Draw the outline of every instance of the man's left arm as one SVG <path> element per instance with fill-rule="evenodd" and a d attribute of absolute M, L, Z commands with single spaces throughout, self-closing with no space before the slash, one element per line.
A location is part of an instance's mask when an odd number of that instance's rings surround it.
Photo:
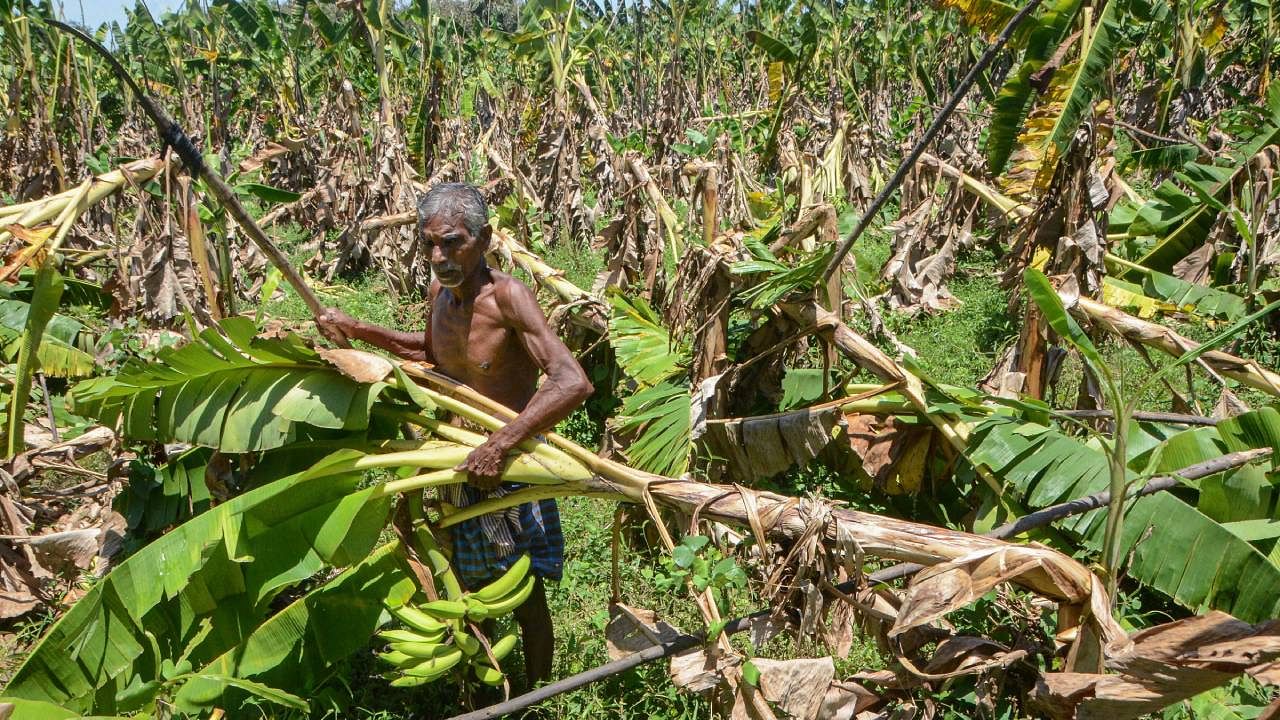
<path fill-rule="evenodd" d="M 505 318 L 510 324 L 526 351 L 546 376 L 526 407 L 511 422 L 491 435 L 485 443 L 475 449 L 457 469 L 468 473 L 471 484 L 482 489 L 492 489 L 498 486 L 506 454 L 525 439 L 554 427 L 591 395 L 594 387 L 571 352 L 549 327 L 533 292 L 521 282 L 511 280 L 498 289 L 497 300 Z"/>

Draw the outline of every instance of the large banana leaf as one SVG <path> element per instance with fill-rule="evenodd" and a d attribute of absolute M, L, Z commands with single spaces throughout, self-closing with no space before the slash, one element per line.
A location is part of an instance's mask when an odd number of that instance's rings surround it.
<path fill-rule="evenodd" d="M 209 327 L 194 341 L 179 348 L 162 350 L 155 364 L 131 362 L 116 375 L 92 379 L 79 384 L 71 391 L 75 412 L 111 426 L 120 421 L 124 435 L 141 440 L 179 441 L 214 447 L 232 454 L 277 448 L 302 438 L 323 435 L 325 430 L 359 431 L 368 428 L 371 407 L 387 384 L 359 384 L 325 362 L 294 335 L 283 338 L 257 338 L 255 325 L 248 319 L 236 317 L 221 321 L 221 333 Z"/>
<path fill-rule="evenodd" d="M 1198 481 L 1194 504 L 1180 496 L 1162 492 L 1132 502 L 1124 520 L 1123 543 L 1135 553 L 1128 574 L 1195 611 L 1213 607 L 1254 623 L 1280 614 L 1280 567 L 1265 554 L 1274 539 L 1262 538 L 1255 543 L 1223 523 L 1278 517 L 1272 482 L 1258 467 L 1248 467 Z M 970 437 L 970 460 L 985 465 L 1012 487 L 1026 505 L 1034 509 L 1105 490 L 1108 486 L 1107 458 L 1099 446 L 1066 435 L 1052 427 L 996 416 L 981 423 Z M 1262 447 L 1275 447 L 1280 438 L 1280 412 L 1267 408 L 1224 421 L 1215 427 L 1171 433 L 1157 426 L 1135 427 L 1129 442 L 1131 478 L 1169 472 L 1233 451 Z M 1101 509 L 1065 520 L 1060 526 L 1095 549 L 1101 546 L 1106 511 Z M 1238 590 L 1241 584 L 1252 584 L 1249 591 Z"/>
<path fill-rule="evenodd" d="M 190 680 L 176 694 L 175 701 L 180 712 L 195 712 L 217 705 L 225 707 L 226 682 L 216 679 L 224 677 L 251 678 L 272 687 L 285 687 L 304 695 L 315 689 L 335 671 L 335 665 L 367 645 L 371 636 L 388 618 L 383 606 L 399 607 L 416 592 L 416 584 L 398 549 L 398 543 L 393 542 L 379 548 L 358 564 L 291 603 L 259 626 L 240 643 L 195 672 L 203 677 Z"/>
<path fill-rule="evenodd" d="M 27 700 L 20 698 L 0 697 L 0 717 L 9 718 L 16 720 L 119 720 L 115 717 L 99 716 L 86 717 L 81 714 L 56 705 L 51 703 Z M 150 715 L 131 715 L 132 720 L 147 720 Z"/>
<path fill-rule="evenodd" d="M 347 566 L 368 556 L 388 516 L 390 499 L 375 495 L 376 488 L 357 489 L 363 478 L 357 473 L 309 481 L 304 474 L 281 479 L 233 499 L 190 520 L 134 554 L 105 576 L 48 631 L 13 677 L 3 694 L 50 702 L 81 712 L 115 712 L 118 692 L 159 679 L 165 660 L 185 656 L 195 666 L 205 665 L 245 640 L 263 620 L 274 597 L 281 591 L 331 566 Z"/>

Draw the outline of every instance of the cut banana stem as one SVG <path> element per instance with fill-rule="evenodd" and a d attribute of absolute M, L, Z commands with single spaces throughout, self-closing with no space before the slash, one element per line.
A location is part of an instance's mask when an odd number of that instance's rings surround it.
<path fill-rule="evenodd" d="M 386 482 L 379 489 L 377 494 L 382 497 L 403 493 L 415 490 L 426 489 L 465 482 L 468 478 L 465 473 L 454 471 L 451 467 L 431 472 Z"/>

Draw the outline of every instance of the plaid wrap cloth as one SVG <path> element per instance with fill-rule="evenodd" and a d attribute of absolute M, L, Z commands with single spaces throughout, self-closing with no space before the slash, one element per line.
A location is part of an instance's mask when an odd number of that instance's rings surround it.
<path fill-rule="evenodd" d="M 528 553 L 531 557 L 531 572 L 544 579 L 558 581 L 562 577 L 564 544 L 556 500 L 547 499 L 523 504 L 461 522 L 450 528 L 453 554 L 452 563 L 465 585 L 471 589 L 476 589 L 495 579 L 522 555 Z M 506 483 L 488 493 L 464 484 L 443 487 L 442 500 L 458 508 L 464 508 L 488 498 L 505 496 L 523 487 L 515 483 Z"/>

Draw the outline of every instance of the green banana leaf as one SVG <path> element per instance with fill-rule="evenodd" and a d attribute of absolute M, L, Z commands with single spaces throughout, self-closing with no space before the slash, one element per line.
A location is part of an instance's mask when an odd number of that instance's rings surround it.
<path fill-rule="evenodd" d="M 624 453 L 634 466 L 647 471 L 674 477 L 681 475 L 687 469 L 691 444 L 691 398 L 685 387 L 669 382 L 664 382 L 656 386 L 643 389 L 625 399 L 619 413 L 619 430 L 626 435 L 635 434 L 632 442 Z"/>
<path fill-rule="evenodd" d="M 176 693 L 175 702 L 179 711 L 192 713 L 215 706 L 226 706 L 224 697 L 229 685 L 218 677 L 251 678 L 270 686 L 288 687 L 305 696 L 333 674 L 335 665 L 368 645 L 369 639 L 389 618 L 383 606 L 397 607 L 409 600 L 418 588 L 398 549 L 398 543 L 392 542 L 377 549 L 361 562 L 291 603 L 259 626 L 240 643 L 205 665 L 196 673 L 207 676 L 190 680 Z"/>
<path fill-rule="evenodd" d="M 86 716 L 51 703 L 27 700 L 20 698 L 0 697 L 0 717 L 9 718 L 13 720 L 123 720 L 117 716 Z M 135 714 L 130 716 L 130 720 L 149 720 L 150 715 L 142 714 Z"/>
<path fill-rule="evenodd" d="M 26 314 L 16 359 L 16 373 L 8 403 L 6 421 L 6 457 L 11 457 L 24 450 L 25 409 L 31 393 L 34 373 L 38 368 L 38 349 L 42 346 L 46 329 L 60 301 L 64 285 L 62 276 L 56 268 L 53 261 L 49 259 L 44 262 L 37 271 L 33 285 L 31 311 Z"/>
<path fill-rule="evenodd" d="M 181 347 L 161 350 L 155 363 L 130 362 L 118 374 L 84 381 L 72 388 L 73 411 L 111 426 L 121 421 L 124 435 L 139 440 L 179 441 L 214 447 L 231 454 L 274 449 L 304 438 L 324 436 L 324 430 L 361 431 L 368 428 L 371 407 L 387 384 L 362 384 L 350 379 L 321 359 L 297 337 L 256 338 L 257 329 L 250 319 L 235 317 L 221 321 L 221 332 L 209 327 L 192 342 Z"/>
<path fill-rule="evenodd" d="M 1215 608 L 1255 623 L 1280 613 L 1280 566 L 1266 556 L 1275 545 L 1272 537 L 1251 542 L 1221 523 L 1280 517 L 1273 488 L 1275 459 L 1263 467 L 1253 466 L 1206 478 L 1194 483 L 1194 503 L 1183 499 L 1188 491 L 1158 493 L 1132 502 L 1124 521 L 1124 547 L 1145 553 L 1126 570 L 1131 576 L 1191 609 Z M 1096 442 L 1083 442 L 1054 428 L 997 415 L 979 424 L 970 437 L 969 458 L 987 467 L 1011 487 L 1028 507 L 1036 509 L 1108 489 L 1108 459 Z M 1216 427 L 1170 432 L 1160 426 L 1136 425 L 1130 434 L 1129 463 L 1131 482 L 1143 476 L 1170 472 L 1229 452 L 1260 447 L 1275 448 L 1280 434 L 1280 413 L 1271 407 L 1223 421 Z M 1105 508 L 1063 520 L 1059 526 L 1095 550 L 1101 546 L 1105 520 Z M 1251 584 L 1259 591 L 1237 592 L 1236 585 Z M 1202 544 L 1212 540 L 1212 552 Z"/>
<path fill-rule="evenodd" d="M 618 364 L 626 375 L 644 387 L 651 387 L 683 372 L 690 361 L 689 348 L 673 342 L 669 332 L 651 306 L 642 298 L 629 299 L 615 290 L 607 296 L 612 310 L 609 322 L 609 341 L 615 352 Z"/>
<path fill-rule="evenodd" d="M 88 335 L 83 324 L 68 316 L 54 313 L 45 327 L 36 355 L 39 367 L 44 374 L 51 377 L 71 378 L 86 377 L 97 371 L 97 364 L 93 355 L 85 350 L 81 343 Z M 13 361 L 18 355 L 30 308 L 30 303 L 14 299 L 0 299 L 0 345 L 7 360 Z"/>
<path fill-rule="evenodd" d="M 131 540 L 148 539 L 208 509 L 212 501 L 205 479 L 206 467 L 213 452 L 209 448 L 197 447 L 173 457 L 163 466 L 154 466 L 141 460 L 130 462 L 128 487 L 116 497 L 112 507 L 127 520 Z"/>
<path fill-rule="evenodd" d="M 43 637 L 3 691 L 5 695 L 51 702 L 79 712 L 114 712 L 117 695 L 132 686 L 161 679 L 164 661 L 181 656 L 199 667 L 241 643 L 266 617 L 272 599 L 285 589 L 329 567 L 344 567 L 366 558 L 375 544 L 389 514 L 390 498 L 375 497 L 375 487 L 358 490 L 362 475 L 351 474 L 315 480 L 293 475 L 262 486 L 193 518 L 126 559 L 89 590 Z M 201 634 L 198 628 L 207 621 L 212 630 Z"/>
<path fill-rule="evenodd" d="M 1192 162 L 1184 166 L 1177 178 L 1184 183 L 1196 185 L 1197 190 L 1187 191 L 1173 180 L 1166 180 L 1156 190 L 1152 199 L 1138 206 L 1122 205 L 1113 212 L 1113 230 L 1122 231 L 1133 237 L 1153 237 L 1157 240 L 1136 262 L 1146 268 L 1161 272 L 1172 272 L 1173 266 L 1205 242 L 1221 211 L 1221 204 L 1230 200 L 1232 190 L 1246 174 L 1249 161 L 1263 147 L 1280 141 L 1280 118 L 1266 125 L 1234 155 L 1230 165 L 1208 165 Z"/>

